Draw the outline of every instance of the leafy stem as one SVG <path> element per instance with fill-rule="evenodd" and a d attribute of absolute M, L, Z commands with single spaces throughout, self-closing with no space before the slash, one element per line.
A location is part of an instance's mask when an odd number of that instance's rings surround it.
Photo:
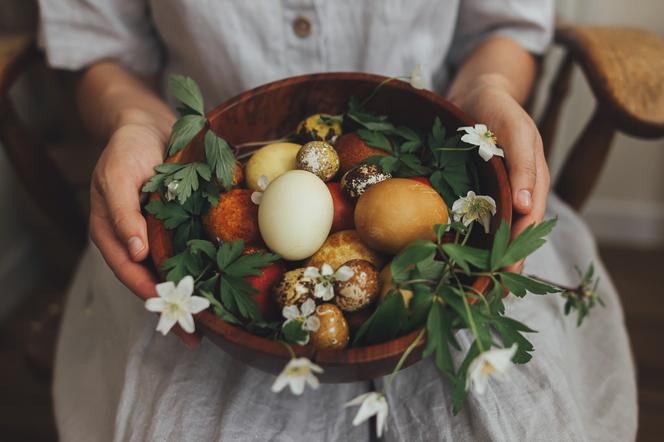
<path fill-rule="evenodd" d="M 423 337 L 425 332 L 424 327 L 413 341 L 407 348 L 402 355 L 387 381 L 383 393 L 384 393 L 388 390 L 396 374 L 401 368 L 409 356 L 419 343 Z"/>

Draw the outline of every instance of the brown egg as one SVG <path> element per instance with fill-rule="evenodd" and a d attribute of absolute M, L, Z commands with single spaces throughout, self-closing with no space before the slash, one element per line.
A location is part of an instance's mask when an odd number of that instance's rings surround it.
<path fill-rule="evenodd" d="M 296 135 L 299 141 L 303 143 L 306 143 L 310 141 L 325 141 L 330 143 L 334 143 L 342 132 L 342 126 L 339 119 L 326 114 L 314 114 L 299 123 L 296 130 Z"/>
<path fill-rule="evenodd" d="M 369 188 L 374 185 L 391 178 L 391 174 L 384 171 L 380 166 L 373 164 L 363 164 L 349 171 L 342 176 L 340 184 L 346 196 L 352 200 L 356 200 Z"/>
<path fill-rule="evenodd" d="M 394 286 L 392 280 L 391 267 L 391 263 L 388 263 L 379 274 L 379 281 L 380 289 L 379 300 L 382 302 L 385 298 L 389 292 Z M 403 289 L 399 289 L 403 299 L 404 305 L 408 308 L 410 301 L 413 297 L 413 293 L 411 290 Z"/>
<path fill-rule="evenodd" d="M 383 259 L 381 255 L 372 250 L 363 243 L 355 230 L 345 230 L 331 234 L 315 254 L 308 260 L 307 265 L 319 268 L 326 263 L 330 265 L 335 270 L 346 262 L 355 259 L 363 259 L 370 262 L 377 268 L 381 268 L 383 263 Z"/>
<path fill-rule="evenodd" d="M 349 329 L 348 324 L 341 311 L 338 307 L 333 304 L 326 303 L 318 306 L 315 313 L 320 322 L 320 326 L 318 330 L 310 334 L 311 341 L 316 348 L 321 349 L 343 349 L 348 344 L 349 338 Z"/>
<path fill-rule="evenodd" d="M 305 268 L 299 268 L 285 273 L 275 289 L 276 301 L 281 308 L 291 305 L 300 305 L 313 296 L 315 282 L 309 278 L 304 277 Z"/>
<path fill-rule="evenodd" d="M 335 145 L 335 149 L 338 155 L 340 163 L 340 173 L 343 174 L 352 169 L 357 165 L 366 159 L 372 156 L 388 156 L 389 153 L 381 149 L 370 147 L 354 132 L 340 136 Z"/>
<path fill-rule="evenodd" d="M 258 226 L 258 206 L 251 201 L 251 197 L 252 191 L 247 189 L 234 189 L 220 194 L 219 202 L 217 206 L 210 209 L 203 217 L 203 225 L 206 232 L 212 239 L 219 241 L 231 241 L 240 239 L 248 243 L 261 241 Z"/>
<path fill-rule="evenodd" d="M 355 209 L 354 217 L 356 229 L 362 241 L 374 249 L 394 255 L 413 241 L 418 239 L 431 240 L 435 238 L 433 228 L 434 224 L 442 224 L 448 222 L 448 213 L 446 205 L 440 195 L 432 188 L 414 180 L 399 178 L 394 178 L 371 186 L 359 199 Z"/>
<path fill-rule="evenodd" d="M 369 305 L 377 298 L 379 292 L 378 275 L 378 271 L 369 261 L 358 259 L 346 262 L 342 265 L 349 267 L 353 272 L 353 276 L 346 281 L 335 281 L 335 302 L 340 309 L 346 312 L 353 312 L 361 309 Z"/>

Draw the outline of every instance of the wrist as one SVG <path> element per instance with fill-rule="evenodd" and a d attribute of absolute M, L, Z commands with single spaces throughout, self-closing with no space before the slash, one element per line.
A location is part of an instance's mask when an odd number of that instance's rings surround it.
<path fill-rule="evenodd" d="M 165 146 L 169 140 L 171 128 L 176 118 L 171 115 L 169 116 L 157 115 L 139 108 L 127 108 L 118 113 L 113 126 L 114 132 L 127 127 L 139 127 L 149 133 L 159 141 L 159 144 Z"/>

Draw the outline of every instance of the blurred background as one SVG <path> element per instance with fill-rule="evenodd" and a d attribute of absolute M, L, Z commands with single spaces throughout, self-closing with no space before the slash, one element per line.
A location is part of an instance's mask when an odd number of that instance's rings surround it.
<path fill-rule="evenodd" d="M 13 122 L 4 121 L 6 131 L 24 142 L 31 139 L 44 144 L 51 166 L 64 171 L 66 183 L 53 180 L 41 196 L 56 201 L 61 192 L 72 192 L 81 218 L 57 220 L 69 225 L 75 234 L 67 236 L 40 207 L 16 174 L 15 163 L 23 161 L 35 162 L 34 158 L 7 157 L 5 146 L 0 146 L 0 370 L 0 441 L 46 441 L 55 439 L 50 397 L 50 375 L 61 302 L 77 259 L 77 247 L 84 236 L 76 224 L 87 212 L 87 190 L 89 175 L 101 148 L 87 140 L 77 120 L 72 97 L 73 74 L 48 70 L 43 63 L 33 63 L 14 85 L 9 95 L 26 130 L 24 134 Z M 659 431 L 664 414 L 664 358 L 660 349 L 664 338 L 664 298 L 660 295 L 664 281 L 664 145 L 664 139 L 647 140 L 619 134 L 615 138 L 597 185 L 581 212 L 597 238 L 602 256 L 621 295 L 638 370 L 640 414 L 639 441 L 662 440 Z M 562 21 L 577 24 L 622 25 L 641 28 L 664 38 L 664 3 L 660 0 L 558 0 L 558 12 Z M 575 67 L 572 72 L 569 95 L 562 108 L 550 159 L 553 177 L 560 171 L 569 150 L 592 114 L 596 104 L 587 81 L 579 68 Z M 0 37 L 35 29 L 36 7 L 32 0 L 0 0 Z M 554 47 L 544 60 L 541 84 L 534 110 L 535 118 L 542 114 L 548 91 L 565 51 Z M 9 74 L 3 71 L 2 63 L 8 49 L 0 46 L 0 80 Z M 33 170 L 34 176 L 49 177 L 49 170 Z M 6 115 L 6 108 L 0 105 L 0 122 Z M 660 97 L 664 85 L 659 81 Z"/>

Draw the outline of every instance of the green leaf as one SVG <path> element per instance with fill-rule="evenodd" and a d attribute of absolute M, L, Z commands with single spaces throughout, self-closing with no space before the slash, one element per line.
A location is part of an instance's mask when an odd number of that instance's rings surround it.
<path fill-rule="evenodd" d="M 470 273 L 470 265 L 482 270 L 488 268 L 489 252 L 486 250 L 475 248 L 470 246 L 453 243 L 442 244 L 443 251 L 459 265 L 463 269 L 465 273 Z"/>
<path fill-rule="evenodd" d="M 195 239 L 188 241 L 187 246 L 192 253 L 202 254 L 206 255 L 209 259 L 214 260 L 216 255 L 217 250 L 215 246 L 212 242 L 205 240 L 198 239 Z"/>
<path fill-rule="evenodd" d="M 433 299 L 433 295 L 427 286 L 421 284 L 417 284 L 412 287 L 413 295 L 409 303 L 408 309 L 408 318 L 404 326 L 403 331 L 404 334 L 422 327 L 425 323 L 431 307 Z"/>
<path fill-rule="evenodd" d="M 501 261 L 509 243 L 510 231 L 509 225 L 503 220 L 500 225 L 494 237 L 493 242 L 490 258 L 490 266 L 491 270 L 497 270 L 498 266 Z"/>
<path fill-rule="evenodd" d="M 414 155 L 410 154 L 403 154 L 398 157 L 400 161 L 404 167 L 400 168 L 399 172 L 399 176 L 405 177 L 416 176 L 423 176 L 427 175 L 431 173 L 431 169 L 423 165 L 422 164 L 420 159 Z"/>
<path fill-rule="evenodd" d="M 222 274 L 220 278 L 220 291 L 222 304 L 232 312 L 236 312 L 238 315 L 253 321 L 259 321 L 263 319 L 255 299 L 250 295 L 255 290 L 244 279 Z"/>
<path fill-rule="evenodd" d="M 226 309 L 223 306 L 219 300 L 217 300 L 211 292 L 207 290 L 199 289 L 199 294 L 210 301 L 212 309 L 216 316 L 225 321 L 232 324 L 238 325 L 242 324 L 240 320 Z"/>
<path fill-rule="evenodd" d="M 179 184 L 176 190 L 177 197 L 180 204 L 184 204 L 194 191 L 198 190 L 199 186 L 199 177 L 207 181 L 209 181 L 211 177 L 211 172 L 207 164 L 196 162 L 185 165 L 184 167 L 173 174 L 173 178 L 179 181 Z"/>
<path fill-rule="evenodd" d="M 510 244 L 495 268 L 500 268 L 508 266 L 517 262 L 527 257 L 540 247 L 546 242 L 544 238 L 552 231 L 557 221 L 555 218 L 538 224 L 533 224 L 525 228 Z"/>
<path fill-rule="evenodd" d="M 376 148 L 392 153 L 393 151 L 392 146 L 388 138 L 382 133 L 374 130 L 358 129 L 356 132 L 357 134 L 368 146 Z"/>
<path fill-rule="evenodd" d="M 168 85 L 169 93 L 188 108 L 194 111 L 200 115 L 204 115 L 203 98 L 200 90 L 197 84 L 192 78 L 186 76 L 175 74 L 171 74 L 168 79 Z"/>
<path fill-rule="evenodd" d="M 453 333 L 449 316 L 444 306 L 437 302 L 432 305 L 428 315 L 426 324 L 427 340 L 427 344 L 423 353 L 423 357 L 427 357 L 432 354 L 435 354 L 435 362 L 436 366 L 440 372 L 446 375 L 451 379 L 455 379 L 455 371 L 452 357 L 450 351 L 450 339 L 454 340 Z"/>
<path fill-rule="evenodd" d="M 543 283 L 527 276 L 510 272 L 500 272 L 498 275 L 503 285 L 504 285 L 508 288 L 510 292 L 517 296 L 522 297 L 528 292 L 535 294 L 559 293 L 561 290 L 548 284 Z"/>
<path fill-rule="evenodd" d="M 190 214 L 185 211 L 181 206 L 173 202 L 164 202 L 160 200 L 153 200 L 145 206 L 146 211 L 154 216 L 159 220 L 164 221 L 164 227 L 167 229 L 172 230 L 190 219 Z"/>
<path fill-rule="evenodd" d="M 227 191 L 231 189 L 233 178 L 233 172 L 236 166 L 237 161 L 228 143 L 223 138 L 219 137 L 210 130 L 205 137 L 205 153 L 208 164 L 213 171 L 216 177 L 221 183 L 222 187 Z"/>
<path fill-rule="evenodd" d="M 303 345 L 308 341 L 308 332 L 302 328 L 302 322 L 298 320 L 294 320 L 283 324 L 281 331 L 282 336 L 284 341 L 294 344 Z"/>
<path fill-rule="evenodd" d="M 353 344 L 354 346 L 363 345 L 369 345 L 388 341 L 395 338 L 401 330 L 407 319 L 407 312 L 401 294 L 395 290 L 391 290 L 386 297 L 378 306 L 369 319 L 362 324 L 355 337 Z"/>
<path fill-rule="evenodd" d="M 217 265 L 219 269 L 223 271 L 229 265 L 239 257 L 240 257 L 244 249 L 244 241 L 240 240 L 234 240 L 236 241 L 227 242 L 223 243 L 219 248 L 217 254 Z"/>
<path fill-rule="evenodd" d="M 444 142 L 445 134 L 445 129 L 439 117 L 437 117 L 434 121 L 428 141 L 429 145 L 433 148 L 438 147 L 442 147 Z"/>
<path fill-rule="evenodd" d="M 227 265 L 224 269 L 224 273 L 234 276 L 240 277 L 251 276 L 258 276 L 262 274 L 261 270 L 279 259 L 279 256 L 271 253 L 256 252 L 249 254 L 240 257 L 231 264 Z"/>
<path fill-rule="evenodd" d="M 173 125 L 168 146 L 167 153 L 168 157 L 173 155 L 182 149 L 205 127 L 206 121 L 204 117 L 197 115 L 185 115 L 177 120 Z"/>
<path fill-rule="evenodd" d="M 496 317 L 492 324 L 500 335 L 504 346 L 507 348 L 516 343 L 518 347 L 515 355 L 513 359 L 514 362 L 520 364 L 525 364 L 533 357 L 530 353 L 534 351 L 534 348 L 531 342 L 522 335 L 521 332 L 531 333 L 536 332 L 520 322 L 510 318 L 504 317 Z"/>
<path fill-rule="evenodd" d="M 414 264 L 424 260 L 431 259 L 436 255 L 436 244 L 431 241 L 423 240 L 416 240 L 403 249 L 393 260 L 391 264 L 391 269 L 392 279 L 396 282 L 400 282 L 408 279 L 410 271 L 414 266 Z"/>

